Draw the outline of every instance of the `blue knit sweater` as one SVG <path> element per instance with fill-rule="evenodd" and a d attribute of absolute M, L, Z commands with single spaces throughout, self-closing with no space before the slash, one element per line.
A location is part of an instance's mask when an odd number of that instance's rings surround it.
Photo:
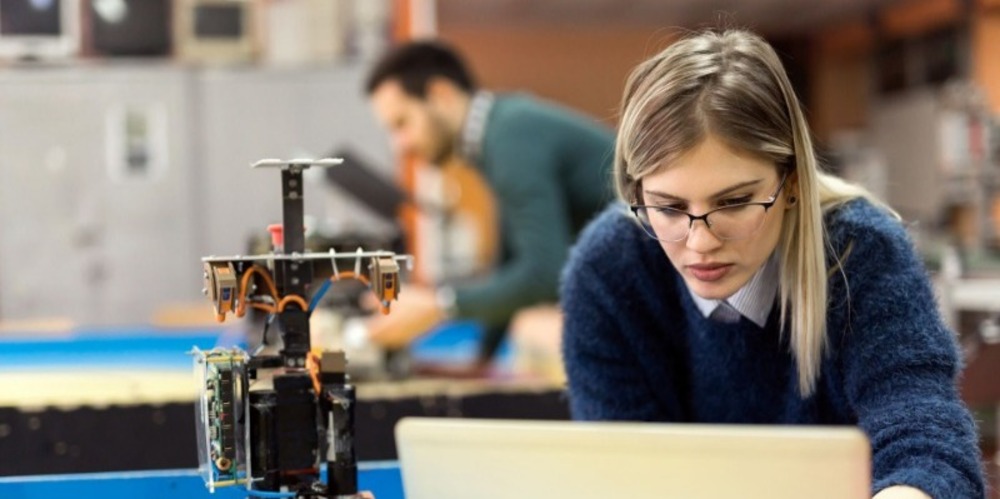
<path fill-rule="evenodd" d="M 719 423 L 857 425 L 868 435 L 872 446 L 873 493 L 892 485 L 911 485 L 937 498 L 977 498 L 985 495 L 975 424 L 957 394 L 956 379 L 960 363 L 955 336 L 942 324 L 926 273 L 900 223 L 866 201 L 854 200 L 825 216 L 829 240 L 838 255 L 851 246 L 844 263 L 849 295 L 842 274 L 835 272 L 829 282 L 828 346 L 815 394 L 804 400 L 798 394 L 795 364 L 787 340 L 779 332 L 776 305 L 764 329 L 745 318 L 734 324 L 709 320 L 697 309 L 683 281 L 656 241 L 646 237 L 620 204 L 611 206 L 588 227 L 575 247 L 563 277 L 562 294 L 565 322 L 563 345 L 572 414 L 576 419 Z"/>

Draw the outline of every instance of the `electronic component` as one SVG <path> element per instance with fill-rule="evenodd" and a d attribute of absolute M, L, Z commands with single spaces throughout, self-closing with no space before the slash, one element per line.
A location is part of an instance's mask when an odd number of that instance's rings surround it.
<path fill-rule="evenodd" d="M 226 313 L 234 311 L 238 289 L 238 283 L 233 265 L 228 262 L 205 262 L 204 269 L 205 289 L 214 306 L 219 322 L 223 321 Z"/>
<path fill-rule="evenodd" d="M 390 302 L 398 298 L 398 280 L 399 266 L 393 258 L 377 257 L 372 259 L 369 269 L 370 271 L 370 281 L 373 292 L 380 300 L 384 306 L 388 307 Z"/>
<path fill-rule="evenodd" d="M 198 403 L 199 455 L 200 468 L 210 490 L 227 485 L 245 484 L 248 490 L 279 493 L 297 497 L 335 497 L 343 499 L 357 497 L 357 469 L 354 450 L 353 423 L 355 391 L 346 374 L 347 359 L 343 352 L 315 352 L 310 345 L 309 315 L 333 281 L 350 278 L 366 283 L 380 300 L 384 314 L 400 293 L 399 261 L 411 262 L 411 258 L 391 252 L 358 250 L 353 253 L 313 253 L 305 251 L 302 170 L 311 167 L 334 167 L 343 161 L 329 158 L 320 160 L 261 160 L 252 166 L 281 168 L 283 208 L 283 223 L 280 231 L 284 240 L 275 244 L 272 254 L 203 258 L 205 289 L 221 322 L 230 312 L 243 317 L 248 306 L 268 313 L 281 330 L 281 351 L 253 357 L 238 349 L 193 352 L 201 390 Z M 316 260 L 330 260 L 332 274 L 310 299 L 308 293 Z M 353 271 L 339 271 L 337 260 L 353 260 Z M 320 466 L 325 460 L 328 470 L 326 483 L 320 482 Z M 369 261 L 366 274 L 362 272 L 362 261 Z"/>
<path fill-rule="evenodd" d="M 247 354 L 239 349 L 218 349 L 205 352 L 196 348 L 191 352 L 194 356 L 195 378 L 199 388 L 199 395 L 196 406 L 199 459 L 199 470 L 210 490 L 220 487 L 246 483 L 245 424 L 246 419 L 245 391 Z"/>

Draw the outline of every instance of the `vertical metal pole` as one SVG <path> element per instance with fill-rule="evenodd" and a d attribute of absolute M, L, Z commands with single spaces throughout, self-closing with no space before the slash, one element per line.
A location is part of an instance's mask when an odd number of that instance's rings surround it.
<path fill-rule="evenodd" d="M 304 215 L 302 168 L 291 164 L 287 169 L 282 170 L 283 227 L 284 237 L 284 250 L 286 255 L 302 254 L 305 250 Z M 295 303 L 288 303 L 279 315 L 284 345 L 282 356 L 287 367 L 304 367 L 306 355 L 310 348 L 308 313 Z M 295 295 L 305 298 L 307 289 L 312 278 L 312 265 L 305 261 L 281 260 L 276 263 L 276 269 L 279 291 L 282 296 Z"/>

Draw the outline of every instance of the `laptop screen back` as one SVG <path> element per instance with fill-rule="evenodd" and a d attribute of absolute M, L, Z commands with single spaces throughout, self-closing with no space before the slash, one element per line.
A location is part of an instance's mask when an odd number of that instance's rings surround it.
<path fill-rule="evenodd" d="M 408 418 L 396 426 L 396 440 L 407 499 L 498 499 L 536 497 L 551 499 L 627 497 L 631 499 L 650 498 L 826 498 L 834 499 L 870 497 L 870 447 L 863 433 L 855 428 L 767 426 L 680 425 L 644 423 L 605 423 L 502 421 Z"/>

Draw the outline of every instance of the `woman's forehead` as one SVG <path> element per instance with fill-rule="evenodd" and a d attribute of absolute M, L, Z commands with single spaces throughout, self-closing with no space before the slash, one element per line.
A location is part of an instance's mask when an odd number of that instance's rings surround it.
<path fill-rule="evenodd" d="M 708 138 L 697 146 L 677 157 L 672 161 L 665 163 L 642 179 L 645 190 L 654 186 L 682 188 L 714 187 L 724 184 L 733 184 L 756 179 L 769 179 L 777 175 L 776 163 L 751 154 L 735 150 L 716 139 Z"/>

